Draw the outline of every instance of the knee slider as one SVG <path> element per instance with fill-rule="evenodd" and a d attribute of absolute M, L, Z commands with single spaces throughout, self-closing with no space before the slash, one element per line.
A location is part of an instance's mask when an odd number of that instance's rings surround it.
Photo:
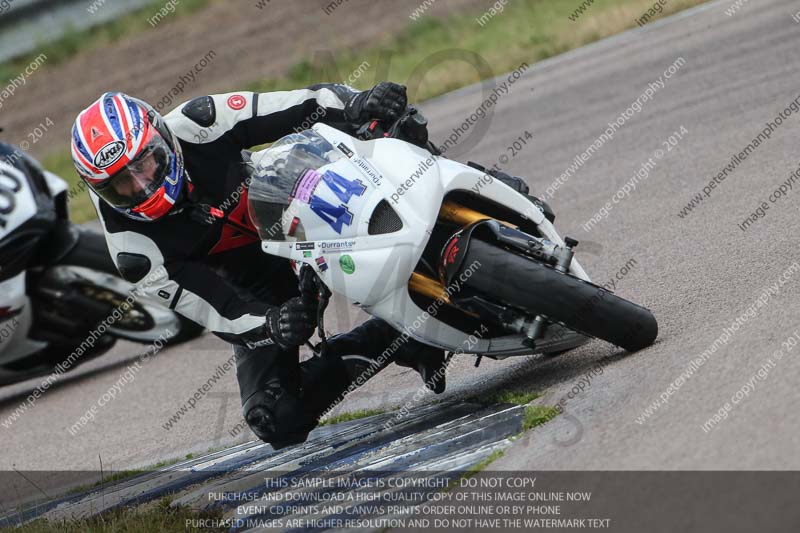
<path fill-rule="evenodd" d="M 243 405 L 243 414 L 248 425 L 255 434 L 263 441 L 269 443 L 276 449 L 290 445 L 304 442 L 307 438 L 308 434 L 316 425 L 316 420 L 311 419 L 306 413 L 304 406 L 298 395 L 287 390 L 283 389 L 274 394 L 270 391 L 260 391 L 253 394 Z"/>

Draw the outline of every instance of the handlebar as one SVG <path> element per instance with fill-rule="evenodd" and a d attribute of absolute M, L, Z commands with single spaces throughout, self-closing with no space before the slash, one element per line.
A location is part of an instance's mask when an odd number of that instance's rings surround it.
<path fill-rule="evenodd" d="M 362 125 L 357 131 L 356 136 L 362 140 L 373 140 L 379 138 L 394 138 L 402 140 L 428 150 L 435 155 L 441 155 L 440 151 L 429 141 L 427 128 L 428 120 L 413 106 L 408 106 L 407 110 L 395 120 L 388 123 L 383 120 L 374 119 Z"/>

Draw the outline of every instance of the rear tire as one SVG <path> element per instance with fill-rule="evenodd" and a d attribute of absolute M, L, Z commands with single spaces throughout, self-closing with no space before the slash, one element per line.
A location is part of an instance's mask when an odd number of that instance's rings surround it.
<path fill-rule="evenodd" d="M 477 260 L 481 266 L 476 268 L 464 286 L 507 304 L 523 309 L 528 313 L 545 315 L 550 321 L 558 322 L 575 331 L 607 341 L 628 351 L 636 351 L 651 345 L 657 337 L 658 327 L 655 317 L 649 310 L 619 297 L 605 289 L 487 242 L 473 239 L 461 265 L 470 265 Z"/>
<path fill-rule="evenodd" d="M 180 330 L 178 334 L 165 343 L 167 345 L 176 345 L 196 338 L 202 335 L 205 329 L 203 326 L 177 313 L 176 314 L 180 322 Z"/>
<path fill-rule="evenodd" d="M 81 228 L 79 232 L 78 242 L 74 246 L 58 263 L 61 265 L 70 265 L 83 267 L 107 273 L 119 277 L 119 274 L 112 260 L 107 247 L 105 237 L 101 234 Z"/>

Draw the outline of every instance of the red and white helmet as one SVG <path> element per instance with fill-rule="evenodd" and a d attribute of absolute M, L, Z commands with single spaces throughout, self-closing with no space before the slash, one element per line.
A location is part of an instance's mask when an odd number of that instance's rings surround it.
<path fill-rule="evenodd" d="M 185 177 L 181 147 L 161 115 L 149 104 L 121 93 L 106 93 L 79 114 L 73 126 L 71 147 L 73 161 L 80 176 L 96 194 L 117 211 L 137 220 L 155 220 L 165 215 L 180 197 Z"/>

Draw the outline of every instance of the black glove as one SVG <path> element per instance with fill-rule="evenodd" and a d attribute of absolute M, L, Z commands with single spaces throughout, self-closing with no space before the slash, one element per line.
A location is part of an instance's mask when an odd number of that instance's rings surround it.
<path fill-rule="evenodd" d="M 355 125 L 360 125 L 372 119 L 382 120 L 387 119 L 391 120 L 396 119 L 406 110 L 407 102 L 406 87 L 392 82 L 381 82 L 371 89 L 358 94 L 346 104 L 344 112 L 346 119 Z"/>
<path fill-rule="evenodd" d="M 468 166 L 484 172 L 489 175 L 507 185 L 519 193 L 527 195 L 529 192 L 529 187 L 522 178 L 510 175 L 502 171 L 494 169 L 488 169 L 477 163 L 468 160 Z"/>
<path fill-rule="evenodd" d="M 485 172 L 510 187 L 521 194 L 529 194 L 529 187 L 522 178 L 510 175 L 502 171 L 490 169 Z"/>
<path fill-rule="evenodd" d="M 306 297 L 294 297 L 280 306 L 270 309 L 266 314 L 266 327 L 269 337 L 282 348 L 287 349 L 304 344 L 313 334 L 316 324 L 316 302 Z"/>

